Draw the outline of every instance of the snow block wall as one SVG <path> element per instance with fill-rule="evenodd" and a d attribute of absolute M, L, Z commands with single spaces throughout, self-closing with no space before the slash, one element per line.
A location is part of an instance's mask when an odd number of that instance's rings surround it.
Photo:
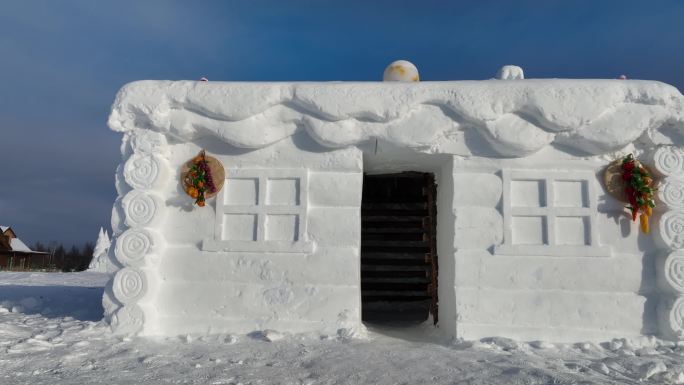
<path fill-rule="evenodd" d="M 118 94 L 108 124 L 123 135 L 123 162 L 116 171 L 117 200 L 112 213 L 113 244 L 108 253 L 119 269 L 108 286 L 103 300 L 107 319 L 116 333 L 151 335 L 242 333 L 265 329 L 350 335 L 362 330 L 360 296 L 361 195 L 364 173 L 415 171 L 435 173 L 437 184 L 437 246 L 439 265 L 439 327 L 448 335 L 469 339 L 500 335 L 514 338 L 571 341 L 657 334 L 682 339 L 684 328 L 684 283 L 680 269 L 684 234 L 682 207 L 684 124 L 684 98 L 675 88 L 658 82 L 611 80 L 491 80 L 487 81 L 403 83 L 238 83 L 144 81 L 126 85 Z M 641 234 L 625 213 L 624 204 L 605 194 L 601 173 L 607 164 L 631 151 L 662 176 L 652 234 Z M 180 186 L 180 167 L 203 149 L 222 163 L 227 175 L 223 190 L 204 207 L 196 207 Z"/>
<path fill-rule="evenodd" d="M 624 203 L 615 200 L 603 191 L 601 183 L 605 159 L 574 159 L 557 153 L 550 162 L 550 154 L 539 154 L 522 160 L 479 161 L 472 159 L 455 162 L 455 188 L 454 201 L 455 223 L 455 290 L 457 322 L 457 335 L 469 339 L 495 335 L 513 336 L 526 340 L 540 339 L 553 341 L 604 340 L 611 337 L 649 335 L 658 333 L 654 302 L 658 297 L 651 266 L 656 246 L 651 236 L 639 233 L 638 228 L 624 213 Z"/>
<path fill-rule="evenodd" d="M 661 333 L 667 338 L 676 339 L 684 339 L 684 152 L 681 147 L 669 146 L 662 146 L 656 150 L 653 156 L 653 164 L 656 172 L 660 174 L 662 178 L 658 188 L 658 197 L 664 208 L 659 224 L 658 231 L 661 241 L 662 251 L 657 259 L 656 271 L 659 285 L 663 293 L 658 306 L 658 315 Z"/>
<path fill-rule="evenodd" d="M 274 329 L 296 332 L 317 330 L 323 333 L 350 333 L 360 322 L 359 272 L 361 152 L 354 148 L 324 152 L 302 152 L 297 146 L 311 147 L 315 144 L 305 135 L 296 135 L 268 147 L 246 153 L 218 145 L 210 140 L 166 144 L 165 136 L 141 130 L 129 134 L 124 151 L 130 154 L 122 169 L 123 181 L 119 181 L 121 200 L 115 206 L 113 224 L 116 234 L 114 257 L 123 267 L 114 278 L 105 300 L 113 328 L 118 332 L 140 331 L 145 334 L 223 333 L 245 333 L 257 330 Z M 203 148 L 222 162 L 228 174 L 223 193 L 203 208 L 195 206 L 179 185 L 179 172 L 184 162 L 196 155 Z M 144 148 L 154 148 L 158 155 L 140 153 L 141 143 Z"/>

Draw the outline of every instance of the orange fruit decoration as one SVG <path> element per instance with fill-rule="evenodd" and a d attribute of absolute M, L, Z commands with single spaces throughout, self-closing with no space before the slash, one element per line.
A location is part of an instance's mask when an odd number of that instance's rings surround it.
<path fill-rule="evenodd" d="M 202 207 L 206 205 L 206 200 L 216 195 L 222 187 L 225 180 L 225 171 L 219 160 L 207 155 L 203 149 L 199 154 L 184 164 L 181 170 L 181 182 L 186 193 L 192 198 L 198 206 Z"/>
<path fill-rule="evenodd" d="M 649 216 L 646 214 L 644 213 L 640 215 L 640 226 L 643 233 L 648 234 L 649 232 Z"/>

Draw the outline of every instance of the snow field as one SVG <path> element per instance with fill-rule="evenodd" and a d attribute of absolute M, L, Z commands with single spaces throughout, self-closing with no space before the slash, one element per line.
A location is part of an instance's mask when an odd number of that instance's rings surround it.
<path fill-rule="evenodd" d="M 154 339 L 114 337 L 97 315 L 102 313 L 101 296 L 106 275 L 90 272 L 65 274 L 55 273 L 2 273 L 0 277 L 0 383 L 4 385 L 25 384 L 224 384 L 572 384 L 586 383 L 607 384 L 684 384 L 684 344 L 677 344 L 646 337 L 636 340 L 615 339 L 602 343 L 551 344 L 543 341 L 521 342 L 495 337 L 474 341 L 454 341 L 446 343 L 438 330 L 426 325 L 410 329 L 375 329 L 371 327 L 366 339 L 350 339 L 345 336 L 324 336 L 311 334 L 287 335 L 267 330 L 241 335 L 221 334 L 204 336 L 192 335 Z"/>

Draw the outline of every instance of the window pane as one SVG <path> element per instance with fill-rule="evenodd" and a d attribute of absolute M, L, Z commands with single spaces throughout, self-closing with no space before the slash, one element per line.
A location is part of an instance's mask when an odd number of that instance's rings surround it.
<path fill-rule="evenodd" d="M 543 180 L 515 180 L 511 182 L 511 206 L 516 207 L 546 207 L 545 184 Z"/>
<path fill-rule="evenodd" d="M 224 201 L 225 205 L 258 205 L 258 178 L 228 178 L 225 183 L 224 190 L 225 188 Z"/>
<path fill-rule="evenodd" d="M 544 245 L 548 244 L 546 218 L 542 216 L 514 216 L 512 219 L 512 244 L 517 245 Z"/>
<path fill-rule="evenodd" d="M 556 243 L 559 245 L 589 245 L 590 241 L 589 228 L 590 230 L 589 217 L 556 217 Z"/>
<path fill-rule="evenodd" d="M 588 202 L 587 181 L 556 181 L 554 184 L 554 205 L 558 207 L 588 207 Z"/>
<path fill-rule="evenodd" d="M 223 223 L 222 240 L 234 240 L 257 241 L 257 215 L 253 214 L 223 214 Z"/>
<path fill-rule="evenodd" d="M 267 191 L 266 204 L 269 205 L 293 205 L 291 206 L 299 205 L 299 178 L 289 178 L 287 179 L 269 179 L 267 182 Z"/>
<path fill-rule="evenodd" d="M 298 215 L 267 215 L 265 222 L 265 240 L 298 241 Z"/>

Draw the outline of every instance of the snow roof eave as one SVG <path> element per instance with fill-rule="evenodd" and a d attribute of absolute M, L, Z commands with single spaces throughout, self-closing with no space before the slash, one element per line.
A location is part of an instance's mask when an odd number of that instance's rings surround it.
<path fill-rule="evenodd" d="M 189 140 L 209 133 L 231 145 L 242 148 L 261 148 L 303 130 L 324 147 L 341 148 L 376 139 L 428 153 L 447 153 L 469 155 L 480 152 L 488 156 L 525 157 L 551 144 L 592 156 L 612 152 L 640 139 L 651 144 L 684 144 L 684 96 L 674 87 L 657 81 L 617 80 L 530 79 L 404 83 L 388 82 L 253 82 L 140 81 L 128 84 L 119 91 L 109 119 L 109 126 L 116 131 L 126 132 L 136 129 L 149 129 Z"/>
<path fill-rule="evenodd" d="M 29 250 L 31 251 L 25 251 L 11 250 L 9 251 L 10 253 L 21 254 L 42 255 L 47 255 L 52 254 L 49 252 L 44 252 Z"/>
<path fill-rule="evenodd" d="M 32 250 L 22 241 L 18 238 L 12 238 L 10 241 L 10 246 L 12 250 L 12 251 L 27 252 L 32 252 Z"/>

